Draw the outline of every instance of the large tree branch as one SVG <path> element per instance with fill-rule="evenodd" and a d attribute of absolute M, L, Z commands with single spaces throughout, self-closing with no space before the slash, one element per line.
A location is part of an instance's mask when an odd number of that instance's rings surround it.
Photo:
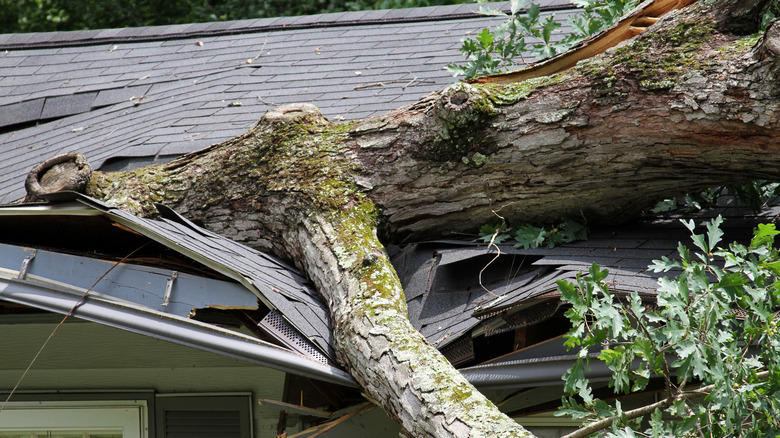
<path fill-rule="evenodd" d="M 384 210 L 390 230 L 397 235 L 418 237 L 435 229 L 442 233 L 471 230 L 492 219 L 492 211 L 499 208 L 508 220 L 533 221 L 556 220 L 565 214 L 612 222 L 629 219 L 664 196 L 758 178 L 778 179 L 778 73 L 776 61 L 761 62 L 750 55 L 754 39 L 746 40 L 718 32 L 703 2 L 660 22 L 623 47 L 577 65 L 574 69 L 548 77 L 507 85 L 458 84 L 413 106 L 388 115 L 361 122 L 351 134 L 351 150 L 361 164 L 361 181 L 368 193 Z"/>
<path fill-rule="evenodd" d="M 607 222 L 627 220 L 661 197 L 710 186 L 756 178 L 780 179 L 780 97 L 775 27 L 754 51 L 756 41 L 720 31 L 715 17 L 703 2 L 668 15 L 628 44 L 555 75 L 507 85 L 459 84 L 385 116 L 339 125 L 327 123 L 311 105 L 284 106 L 267 113 L 258 125 L 241 137 L 165 164 L 122 173 L 96 173 L 87 188 L 88 194 L 143 215 L 154 215 L 154 203 L 161 202 L 231 238 L 297 261 L 329 303 L 339 358 L 373 399 L 403 425 L 406 436 L 521 436 L 526 434 L 473 389 L 408 323 L 402 288 L 375 233 L 396 241 L 469 231 L 494 218 L 495 209 L 509 220 L 544 221 L 571 215 Z"/>

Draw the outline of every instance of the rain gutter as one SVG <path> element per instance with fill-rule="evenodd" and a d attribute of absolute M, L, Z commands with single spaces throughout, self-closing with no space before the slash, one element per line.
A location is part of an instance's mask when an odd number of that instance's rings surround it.
<path fill-rule="evenodd" d="M 355 380 L 344 371 L 251 337 L 211 325 L 146 308 L 137 307 L 124 302 L 116 302 L 88 296 L 81 302 L 82 295 L 53 288 L 31 284 L 23 280 L 2 277 L 0 281 L 0 299 L 65 315 L 75 307 L 72 315 L 78 318 L 147 336 L 234 358 L 259 365 L 327 382 L 355 388 L 359 387 Z"/>

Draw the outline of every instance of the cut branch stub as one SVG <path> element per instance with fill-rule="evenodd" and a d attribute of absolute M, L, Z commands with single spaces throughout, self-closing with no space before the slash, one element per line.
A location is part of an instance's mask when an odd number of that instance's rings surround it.
<path fill-rule="evenodd" d="M 451 86 L 442 93 L 435 105 L 435 125 L 431 127 L 432 138 L 423 140 L 417 157 L 436 162 L 460 162 L 464 156 L 475 153 L 490 154 L 495 148 L 495 144 L 485 132 L 492 117 L 500 113 L 485 94 L 473 86 L 466 83 L 459 83 Z"/>
<path fill-rule="evenodd" d="M 330 123 L 321 113 L 317 107 L 309 103 L 293 103 L 279 106 L 268 111 L 261 119 L 258 123 L 258 127 L 262 130 L 268 129 L 272 129 L 276 126 L 295 120 L 299 120 L 306 117 L 306 121 L 313 124 L 324 125 Z"/>
<path fill-rule="evenodd" d="M 85 156 L 77 152 L 71 152 L 52 157 L 37 165 L 28 173 L 25 183 L 27 194 L 27 200 L 39 199 L 46 195 L 66 191 L 83 192 L 90 179 L 92 170 Z"/>

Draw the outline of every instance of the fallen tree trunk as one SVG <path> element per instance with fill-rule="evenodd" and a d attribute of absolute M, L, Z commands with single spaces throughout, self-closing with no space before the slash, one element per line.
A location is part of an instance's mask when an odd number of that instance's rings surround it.
<path fill-rule="evenodd" d="M 154 215 L 153 203 L 164 203 L 222 234 L 295 261 L 307 273 L 330 305 L 335 345 L 340 360 L 363 386 L 365 393 L 401 424 L 406 436 L 524 436 L 529 435 L 486 400 L 408 323 L 403 291 L 382 244 L 469 231 L 494 218 L 495 213 L 514 221 L 547 221 L 570 215 L 602 223 L 628 220 L 662 197 L 711 186 L 757 178 L 780 179 L 780 94 L 778 76 L 780 25 L 774 24 L 762 38 L 737 36 L 723 17 L 739 10 L 743 21 L 754 22 L 765 4 L 732 0 L 708 6 L 703 2 L 670 14 L 627 44 L 555 75 L 505 85 L 460 83 L 387 115 L 345 124 L 330 124 L 310 105 L 283 106 L 266 114 L 256 127 L 238 138 L 169 163 L 121 173 L 94 173 L 86 191 L 91 195 L 143 215 Z"/>

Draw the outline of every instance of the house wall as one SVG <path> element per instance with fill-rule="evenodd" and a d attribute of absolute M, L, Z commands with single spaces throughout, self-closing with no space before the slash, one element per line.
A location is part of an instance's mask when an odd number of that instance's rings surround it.
<path fill-rule="evenodd" d="M 259 406 L 255 400 L 262 398 L 281 400 L 285 377 L 284 372 L 262 367 L 219 355 L 92 323 L 70 320 L 58 329 L 19 386 L 20 394 L 59 392 L 125 392 L 139 390 L 151 390 L 159 394 L 215 393 L 251 393 L 254 430 L 254 438 L 275 437 L 279 411 Z M 42 318 L 38 316 L 0 315 L 0 393 L 6 392 L 15 385 L 25 369 L 56 326 L 61 317 L 54 315 Z"/>

